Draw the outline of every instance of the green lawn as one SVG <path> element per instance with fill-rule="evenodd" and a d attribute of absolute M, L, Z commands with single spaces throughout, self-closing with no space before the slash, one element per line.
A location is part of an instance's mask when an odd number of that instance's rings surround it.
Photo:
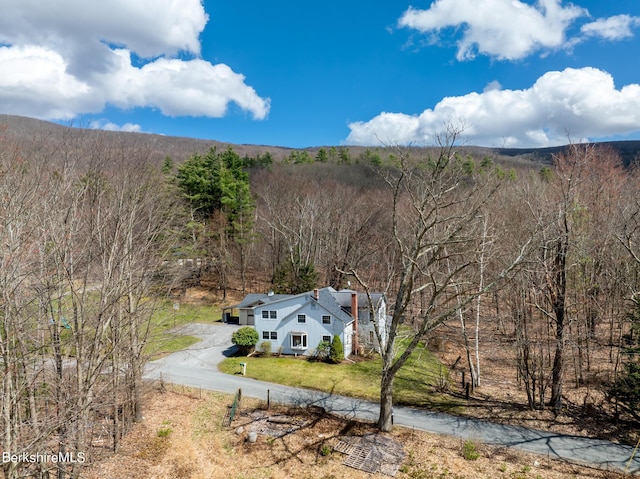
<path fill-rule="evenodd" d="M 320 390 L 342 395 L 378 401 L 381 371 L 381 358 L 354 363 L 346 362 L 335 365 L 298 358 L 268 356 L 270 357 L 234 357 L 225 359 L 219 366 L 220 371 L 230 374 L 239 374 L 242 369 L 239 363 L 243 362 L 247 364 L 246 373 L 247 377 L 292 386 Z M 462 405 L 449 397 L 437 392 L 437 386 L 449 380 L 447 371 L 425 347 L 418 347 L 396 377 L 394 385 L 394 403 L 399 404 L 411 405 L 450 411 Z"/>
<path fill-rule="evenodd" d="M 186 335 L 180 335 L 171 330 L 182 325 L 194 323 L 204 323 L 208 324 L 219 322 L 221 318 L 221 310 L 218 306 L 202 305 L 179 304 L 178 309 L 174 309 L 175 302 L 165 301 L 159 305 L 151 320 L 151 329 L 145 352 L 155 359 L 186 348 L 201 340 L 197 337 Z"/>

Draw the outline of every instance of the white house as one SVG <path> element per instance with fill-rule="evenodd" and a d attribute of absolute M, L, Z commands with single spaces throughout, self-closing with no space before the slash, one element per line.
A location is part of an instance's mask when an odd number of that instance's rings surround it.
<path fill-rule="evenodd" d="M 242 325 L 253 325 L 259 333 L 259 342 L 271 341 L 271 350 L 293 355 L 311 355 L 321 341 L 331 341 L 334 335 L 338 335 L 343 343 L 345 358 L 362 350 L 373 349 L 379 350 L 379 345 L 374 330 L 374 321 L 378 323 L 383 334 L 382 342 L 386 340 L 386 303 L 383 293 L 371 294 L 374 312 L 370 311 L 367 295 L 350 290 L 335 291 L 331 286 L 295 295 L 251 294 L 244 298 L 242 303 L 223 309 L 223 319 L 227 322 L 236 322 Z M 238 311 L 237 316 L 232 314 L 234 310 Z"/>

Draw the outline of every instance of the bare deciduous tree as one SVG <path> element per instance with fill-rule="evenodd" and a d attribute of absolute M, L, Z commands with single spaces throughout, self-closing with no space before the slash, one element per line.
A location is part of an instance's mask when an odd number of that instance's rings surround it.
<path fill-rule="evenodd" d="M 4 449 L 13 453 L 49 453 L 70 458 L 89 451 L 96 423 L 105 418 L 113 418 L 113 448 L 131 423 L 141 418 L 140 394 L 144 352 L 153 303 L 149 295 L 152 275 L 162 260 L 171 215 L 159 184 L 163 183 L 157 167 L 146 161 L 146 152 L 131 145 L 106 144 L 100 131 L 70 140 L 64 138 L 15 150 L 3 147 L 0 165 L 0 193 L 5 201 L 0 206 L 0 281 L 2 285 L 0 342 L 1 366 L 4 370 L 2 387 L 3 413 L 1 421 Z M 3 463 L 5 477 L 12 478 L 26 474 L 44 476 L 54 473 L 59 479 L 79 476 L 81 463 L 61 460 L 55 463 Z"/>
<path fill-rule="evenodd" d="M 523 350 L 522 377 L 537 378 L 538 388 L 544 388 L 540 381 L 547 383 L 543 355 L 531 355 L 531 333 L 541 330 L 535 315 L 527 309 L 532 305 L 541 315 L 549 335 L 546 341 L 538 334 L 536 345 L 551 345 L 553 358 L 548 382 L 551 390 L 550 405 L 557 414 L 562 410 L 564 378 L 567 366 L 567 341 L 576 346 L 575 367 L 577 382 L 582 382 L 584 363 L 588 369 L 590 336 L 594 335 L 598 316 L 598 291 L 602 284 L 604 261 L 602 248 L 611 243 L 612 237 L 605 228 L 596 231 L 592 226 L 602 222 L 602 214 L 606 215 L 607 204 L 606 196 L 613 191 L 620 178 L 620 163 L 606 151 L 593 145 L 570 145 L 566 151 L 554 157 L 554 172 L 552 177 L 538 184 L 527 200 L 534 221 L 542 226 L 537 248 L 537 255 L 533 258 L 521 292 L 523 300 L 518 308 L 518 318 L 527 319 L 527 330 L 518 332 Z M 544 397 L 544 389 L 539 389 L 541 401 Z M 524 327 L 525 323 L 521 321 L 518 327 Z"/>
<path fill-rule="evenodd" d="M 484 222 L 482 211 L 491 201 L 501 183 L 491 172 L 476 176 L 456 154 L 455 143 L 460 131 L 452 126 L 438 137 L 438 148 L 431 150 L 433 155 L 421 161 L 416 161 L 399 149 L 397 165 L 381 171 L 389 191 L 388 207 L 391 229 L 389 236 L 392 240 L 388 256 L 394 260 L 388 289 L 392 293 L 390 322 L 386 332 L 375 330 L 382 347 L 382 371 L 378 427 L 385 432 L 392 428 L 392 399 L 394 378 L 422 339 L 441 324 L 455 317 L 457 312 L 466 308 L 481 294 L 492 289 L 523 257 L 523 248 L 519 249 L 506 267 L 491 278 L 485 278 L 482 289 L 471 279 L 477 273 L 486 242 L 483 233 Z M 354 275 L 370 297 L 371 289 L 363 272 L 351 268 L 350 273 Z"/>

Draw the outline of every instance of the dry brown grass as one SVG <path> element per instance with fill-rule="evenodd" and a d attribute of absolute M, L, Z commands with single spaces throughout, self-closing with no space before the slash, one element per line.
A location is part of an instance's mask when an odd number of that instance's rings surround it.
<path fill-rule="evenodd" d="M 118 478 L 212 478 L 263 479 L 309 478 L 330 479 L 346 478 L 363 479 L 390 477 L 379 474 L 369 474 L 343 465 L 344 455 L 334 451 L 325 456 L 321 452 L 324 445 L 333 446 L 338 436 L 373 432 L 370 425 L 348 421 L 314 411 L 271 410 L 268 414 L 291 414 L 300 419 L 301 427 L 278 438 L 261 433 L 256 443 L 247 442 L 247 436 L 252 422 L 265 413 L 260 402 L 245 399 L 242 403 L 241 413 L 230 428 L 222 427 L 222 421 L 232 398 L 221 394 L 171 386 L 163 392 L 151 389 L 147 395 L 144 421 L 136 425 L 123 442 L 121 449 L 117 454 L 102 458 L 87 468 L 81 476 L 87 479 Z M 407 455 L 396 477 L 402 479 L 452 478 L 503 479 L 620 478 L 624 476 L 559 462 L 513 449 L 492 447 L 479 443 L 473 444 L 480 456 L 475 461 L 463 458 L 463 440 L 398 427 L 388 436 L 402 444 Z M 167 437 L 159 437 L 158 432 L 169 430 Z"/>
<path fill-rule="evenodd" d="M 603 382 L 612 378 L 614 363 L 609 356 L 610 347 L 593 342 L 591 369 L 584 374 L 591 381 L 580 385 L 576 383 L 572 360 L 573 351 L 567 347 L 566 356 L 567 364 L 563 389 L 564 408 L 561 414 L 555 415 L 549 408 L 542 410 L 532 410 L 527 407 L 527 398 L 523 386 L 517 382 L 514 346 L 508 335 L 500 333 L 492 320 L 485 320 L 481 338 L 480 352 L 482 371 L 482 384 L 465 404 L 463 415 L 495 422 L 569 434 L 592 437 L 635 445 L 638 440 L 638 426 L 622 417 L 616 419 L 612 404 L 605 399 Z M 454 381 L 449 393 L 462 397 L 463 393 L 460 380 L 461 372 L 467 368 L 464 349 L 457 325 L 453 323 L 437 331 L 439 348 L 430 348 L 443 364 L 450 367 L 462 356 L 451 376 Z"/>

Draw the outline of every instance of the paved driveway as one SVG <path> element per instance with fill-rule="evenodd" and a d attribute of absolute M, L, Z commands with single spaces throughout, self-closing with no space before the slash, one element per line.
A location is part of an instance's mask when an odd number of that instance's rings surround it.
<path fill-rule="evenodd" d="M 243 395 L 266 400 L 268 394 L 272 402 L 304 406 L 315 405 L 323 407 L 328 411 L 348 417 L 372 421 L 377 420 L 379 409 L 376 403 L 309 390 L 294 388 L 260 381 L 236 375 L 223 374 L 217 370 L 217 364 L 227 355 L 232 354 L 235 349 L 231 342 L 231 335 L 238 326 L 222 324 L 206 325 L 194 324 L 182 328 L 179 332 L 200 337 L 202 341 L 185 350 L 170 355 L 162 359 L 149 363 L 145 375 L 146 379 L 160 379 L 177 384 L 229 393 L 233 393 L 241 388 Z M 616 470 L 627 470 L 634 473 L 640 472 L 640 457 L 636 456 L 630 461 L 634 452 L 632 447 L 601 440 L 560 434 L 515 426 L 501 425 L 429 411 L 397 406 L 394 410 L 394 424 L 478 441 L 489 444 L 510 446 L 551 457 Z"/>
<path fill-rule="evenodd" d="M 190 335 L 198 337 L 201 341 L 184 350 L 168 355 L 161 359 L 148 363 L 145 373 L 145 379 L 161 379 L 173 383 L 228 392 L 235 392 L 234 386 L 227 384 L 226 378 L 231 377 L 218 371 L 217 366 L 225 357 L 233 354 L 237 348 L 231 342 L 232 333 L 240 326 L 224 324 L 189 324 L 178 329 L 178 333 L 182 335 Z"/>

